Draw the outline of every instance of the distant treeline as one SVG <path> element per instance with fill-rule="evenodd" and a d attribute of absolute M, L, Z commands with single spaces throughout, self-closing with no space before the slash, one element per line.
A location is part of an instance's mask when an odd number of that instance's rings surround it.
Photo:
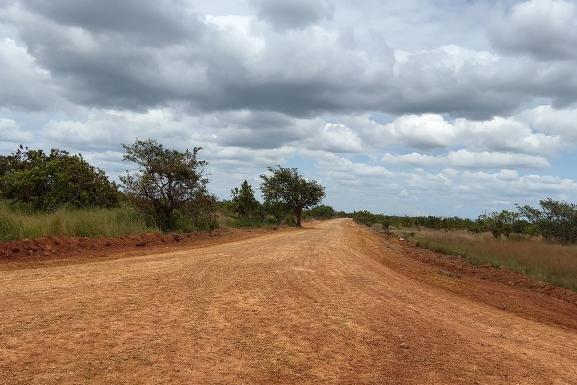
<path fill-rule="evenodd" d="M 375 214 L 364 210 L 362 211 L 356 211 L 352 213 L 347 213 L 346 216 L 352 218 L 357 222 L 369 226 L 376 224 L 380 224 L 387 228 L 393 227 L 396 228 L 414 228 L 423 227 L 442 230 L 467 230 L 472 229 L 475 225 L 476 221 L 457 217 L 415 216 L 417 217 L 405 216 L 396 216 L 380 214 Z"/>
<path fill-rule="evenodd" d="M 358 211 L 344 215 L 352 218 L 357 222 L 369 226 L 379 224 L 386 228 L 417 228 L 421 227 L 439 230 L 465 230 L 475 233 L 490 232 L 495 238 L 508 237 L 513 235 L 528 237 L 539 237 L 564 243 L 577 243 L 577 205 L 548 198 L 540 201 L 539 207 L 517 205 L 515 211 L 503 210 L 480 216 L 475 220 L 465 218 L 453 217 L 420 216 L 416 217 L 404 216 L 393 216 L 372 213 L 368 211 Z"/>
<path fill-rule="evenodd" d="M 233 225 L 256 226 L 267 224 L 293 224 L 300 227 L 305 211 L 319 204 L 325 196 L 325 189 L 318 182 L 305 178 L 297 169 L 278 166 L 268 167 L 260 177 L 261 182 L 259 187 L 262 194 L 262 203 L 256 199 L 253 187 L 245 180 L 240 187 L 232 189 L 230 200 L 220 201 L 208 190 L 209 180 L 205 171 L 207 162 L 199 158 L 201 148 L 182 151 L 167 148 L 154 140 L 136 140 L 133 144 L 124 145 L 123 159 L 131 164 L 132 171 L 120 176 L 120 183 L 110 181 L 105 172 L 93 166 L 80 154 L 74 154 L 58 149 L 47 151 L 20 146 L 14 153 L 0 156 L 0 239 L 14 239 L 27 234 L 53 233 L 57 230 L 40 230 L 28 231 L 29 223 L 42 223 L 42 228 L 57 229 L 62 227 L 57 222 L 72 216 L 73 210 L 97 209 L 103 211 L 124 208 L 136 211 L 145 223 L 146 228 L 175 231 L 209 230 L 219 226 L 223 220 Z M 104 214 L 100 216 L 109 220 L 111 216 Z M 126 214 L 125 218 L 132 218 L 132 214 Z M 43 215 L 59 212 L 59 215 Z M 316 209 L 320 214 L 322 206 Z M 67 232 L 75 235 L 75 230 Z M 37 220 L 42 215 L 42 222 Z"/>

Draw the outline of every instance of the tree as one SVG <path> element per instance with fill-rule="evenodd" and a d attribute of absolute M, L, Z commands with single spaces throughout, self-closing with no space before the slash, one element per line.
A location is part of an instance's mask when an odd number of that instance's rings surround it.
<path fill-rule="evenodd" d="M 334 218 L 336 214 L 334 209 L 330 206 L 326 205 L 320 205 L 311 208 L 304 213 L 305 217 L 309 218 L 320 219 L 327 219 Z"/>
<path fill-rule="evenodd" d="M 291 213 L 292 209 L 289 205 L 281 201 L 275 201 L 265 200 L 262 206 L 263 210 L 263 214 L 265 221 L 270 221 L 272 218 L 276 224 L 282 224 L 284 219 Z"/>
<path fill-rule="evenodd" d="M 15 202 L 21 202 L 31 205 L 34 209 L 47 210 L 53 210 L 63 206 L 84 207 L 110 207 L 117 206 L 119 202 L 119 195 L 118 188 L 115 183 L 110 182 L 103 171 L 89 164 L 80 154 L 74 155 L 62 150 L 52 149 L 48 154 L 41 150 L 34 150 L 21 146 L 15 153 L 0 157 L 0 195 Z"/>
<path fill-rule="evenodd" d="M 550 239 L 555 239 L 563 242 L 572 243 L 577 242 L 577 205 L 565 202 L 556 201 L 550 198 L 540 201 L 541 210 L 530 206 L 517 206 L 521 216 L 525 218 L 531 225 L 535 227 L 537 232 L 545 238 Z"/>
<path fill-rule="evenodd" d="M 210 203 L 210 207 L 215 207 L 215 200 L 207 191 L 208 178 L 206 177 L 204 169 L 208 162 L 197 158 L 200 147 L 196 147 L 191 151 L 187 150 L 182 152 L 165 148 L 153 139 L 138 140 L 132 145 L 123 145 L 126 152 L 123 159 L 138 164 L 138 171 L 134 173 L 127 172 L 125 176 L 121 177 L 125 192 L 140 208 L 150 215 L 161 228 L 165 230 L 173 228 L 177 218 L 176 214 L 185 211 L 194 214 Z"/>
<path fill-rule="evenodd" d="M 366 210 L 361 211 L 356 211 L 351 214 L 350 215 L 355 222 L 368 226 L 372 226 L 375 224 L 381 224 L 385 228 L 390 228 L 389 218 L 382 214 L 375 214 L 370 212 Z"/>
<path fill-rule="evenodd" d="M 291 208 L 296 219 L 296 226 L 302 227 L 302 216 L 303 210 L 313 206 L 319 204 L 325 196 L 325 189 L 317 182 L 313 180 L 307 180 L 294 168 L 285 168 L 278 166 L 267 168 L 271 175 L 261 175 L 262 182 L 261 187 L 265 201 L 271 204 L 279 203 L 284 204 Z"/>
<path fill-rule="evenodd" d="M 246 180 L 241 184 L 240 188 L 235 188 L 231 190 L 231 197 L 232 207 L 234 212 L 238 217 L 243 219 L 250 218 L 260 215 L 260 203 L 256 200 L 252 186 Z"/>
<path fill-rule="evenodd" d="M 508 237 L 518 228 L 517 224 L 519 221 L 519 213 L 503 210 L 499 212 L 494 212 L 488 215 L 483 215 L 479 217 L 478 222 L 482 223 L 485 228 L 492 233 L 493 237 L 497 238 L 501 238 L 502 234 Z"/>

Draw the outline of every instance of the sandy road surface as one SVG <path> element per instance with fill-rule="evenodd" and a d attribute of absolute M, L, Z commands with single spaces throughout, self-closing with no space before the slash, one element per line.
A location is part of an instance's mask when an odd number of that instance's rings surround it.
<path fill-rule="evenodd" d="M 186 251 L 68 265 L 0 272 L 0 384 L 11 384 L 334 384 L 577 384 L 577 331 L 570 327 L 532 320 L 488 305 L 406 275 L 387 265 L 387 260 L 405 264 L 403 255 L 395 255 L 395 249 L 384 247 L 382 239 L 345 219 L 315 224 L 301 231 L 281 232 L 247 240 Z"/>

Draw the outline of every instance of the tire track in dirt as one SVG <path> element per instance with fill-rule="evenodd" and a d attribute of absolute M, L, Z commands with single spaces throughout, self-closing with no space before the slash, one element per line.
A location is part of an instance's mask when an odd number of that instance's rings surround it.
<path fill-rule="evenodd" d="M 315 223 L 300 231 L 277 233 L 241 241 L 167 253 L 60 266 L 0 272 L 0 384 L 136 383 L 141 384 L 270 384 L 274 383 L 301 384 L 577 384 L 577 331 L 552 321 L 547 323 L 499 309 L 436 284 L 413 273 L 429 271 L 394 248 L 385 248 L 381 238 L 346 219 Z M 516 295 L 510 287 L 506 294 Z"/>

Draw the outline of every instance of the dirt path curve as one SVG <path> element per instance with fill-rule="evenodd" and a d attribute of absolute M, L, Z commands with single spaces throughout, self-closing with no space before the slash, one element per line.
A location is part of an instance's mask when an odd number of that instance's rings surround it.
<path fill-rule="evenodd" d="M 282 232 L 237 242 L 178 252 L 43 268 L 0 272 L 0 384 L 396 384 L 577 384 L 577 330 L 534 321 L 403 275 L 382 262 L 384 257 L 400 261 L 404 257 L 383 246 L 383 240 L 348 220 L 335 220 L 312 225 L 303 231 Z"/>

